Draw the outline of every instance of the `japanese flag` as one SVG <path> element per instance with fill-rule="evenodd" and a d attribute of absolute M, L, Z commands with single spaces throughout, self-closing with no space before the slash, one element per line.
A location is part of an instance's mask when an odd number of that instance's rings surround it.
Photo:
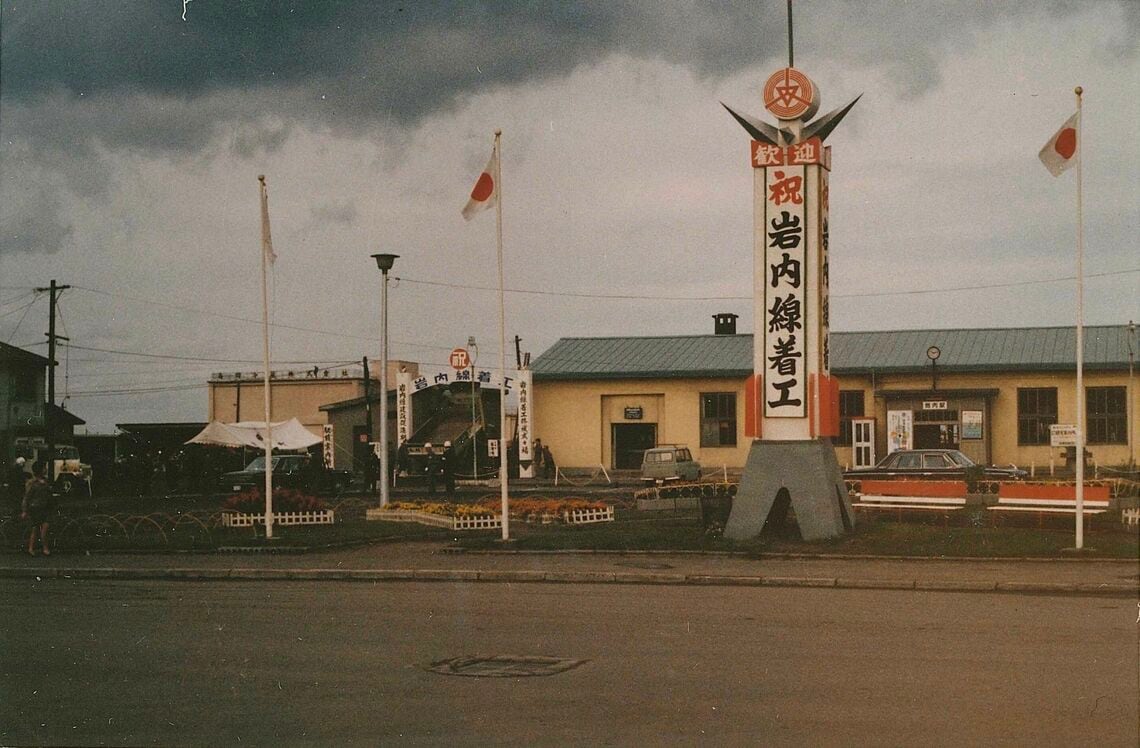
<path fill-rule="evenodd" d="M 499 172 L 497 141 L 486 167 L 479 177 L 471 193 L 470 198 L 462 211 L 462 215 L 466 220 L 470 220 L 478 213 L 496 204 L 499 198 L 499 189 L 496 182 Z"/>
<path fill-rule="evenodd" d="M 1039 158 L 1053 176 L 1058 176 L 1072 166 L 1077 154 L 1078 140 L 1079 112 L 1073 114 L 1045 145 L 1039 153 Z"/>

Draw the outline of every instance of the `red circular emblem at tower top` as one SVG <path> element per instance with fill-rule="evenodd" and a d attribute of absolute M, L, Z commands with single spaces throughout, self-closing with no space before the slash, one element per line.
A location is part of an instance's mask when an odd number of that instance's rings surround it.
<path fill-rule="evenodd" d="M 809 119 L 818 109 L 819 104 L 817 88 L 807 76 L 795 68 L 787 67 L 773 73 L 766 81 L 763 91 L 763 99 L 766 108 L 779 120 Z"/>

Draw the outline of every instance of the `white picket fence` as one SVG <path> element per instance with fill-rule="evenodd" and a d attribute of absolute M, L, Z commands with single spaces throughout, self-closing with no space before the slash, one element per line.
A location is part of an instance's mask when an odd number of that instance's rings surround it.
<path fill-rule="evenodd" d="M 614 509 L 611 505 L 602 509 L 580 509 L 574 510 L 564 513 L 564 521 L 570 524 L 583 524 L 605 522 L 610 522 L 614 521 Z"/>
<path fill-rule="evenodd" d="M 273 513 L 274 524 L 280 525 L 334 524 L 334 510 L 319 510 L 315 511 Z M 233 512 L 225 512 L 222 516 L 222 526 L 227 527 L 250 527 L 256 524 L 265 525 L 265 514 L 252 514 Z"/>
<path fill-rule="evenodd" d="M 392 510 L 375 508 L 366 510 L 366 520 L 373 520 L 399 522 L 412 522 L 454 530 L 498 529 L 502 527 L 501 517 L 497 515 L 486 515 L 455 517 L 411 510 Z"/>

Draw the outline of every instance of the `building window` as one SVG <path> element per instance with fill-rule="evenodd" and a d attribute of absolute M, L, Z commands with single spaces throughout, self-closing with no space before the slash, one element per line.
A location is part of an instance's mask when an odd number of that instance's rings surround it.
<path fill-rule="evenodd" d="M 852 446 L 852 419 L 864 417 L 864 390 L 839 390 L 839 414 L 840 418 L 838 444 L 842 446 Z"/>
<path fill-rule="evenodd" d="M 1017 392 L 1018 424 L 1018 444 L 1023 446 L 1034 445 L 1050 445 L 1050 426 L 1057 423 L 1057 388 L 1019 388 Z"/>
<path fill-rule="evenodd" d="M 701 393 L 701 434 L 700 441 L 701 447 L 717 447 L 736 446 L 737 439 L 736 393 Z"/>
<path fill-rule="evenodd" d="M 1090 387 L 1086 388 L 1087 440 L 1088 444 L 1125 444 L 1127 439 L 1126 387 Z"/>

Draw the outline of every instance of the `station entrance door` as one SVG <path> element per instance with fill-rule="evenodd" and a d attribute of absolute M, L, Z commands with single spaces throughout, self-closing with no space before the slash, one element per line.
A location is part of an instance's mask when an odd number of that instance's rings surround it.
<path fill-rule="evenodd" d="M 640 469 L 644 451 L 656 446 L 657 425 L 653 423 L 639 423 L 635 424 L 612 424 L 612 468 L 617 469 Z"/>

